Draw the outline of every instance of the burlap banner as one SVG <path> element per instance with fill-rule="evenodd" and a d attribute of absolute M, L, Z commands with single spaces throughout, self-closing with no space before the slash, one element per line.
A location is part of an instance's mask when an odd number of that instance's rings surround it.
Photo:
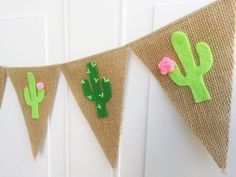
<path fill-rule="evenodd" d="M 220 0 L 206 7 L 169 25 L 130 44 L 129 46 L 139 58 L 148 68 L 159 82 L 168 96 L 170 97 L 171 101 L 197 136 L 203 143 L 220 168 L 225 169 L 227 157 L 229 138 L 230 109 L 231 105 L 232 81 L 232 73 L 234 60 L 233 56 L 233 52 L 235 28 L 235 0 Z M 191 44 L 193 54 L 199 70 L 204 61 L 200 60 L 202 56 L 200 51 L 196 51 L 196 46 L 198 42 L 203 41 L 209 45 L 212 51 L 213 57 L 213 64 L 210 70 L 204 76 L 205 83 L 212 98 L 206 102 L 194 103 L 192 92 L 188 84 L 184 87 L 180 87 L 172 81 L 168 75 L 163 75 L 158 71 L 157 66 L 163 57 L 169 57 L 173 59 L 180 68 L 186 79 L 190 71 L 188 72 L 189 63 L 184 62 L 178 57 L 184 56 L 176 52 L 173 46 L 173 33 L 177 31 L 182 31 L 187 34 Z"/>
<path fill-rule="evenodd" d="M 58 77 L 58 72 L 57 66 L 49 66 L 47 67 L 43 67 L 21 68 L 8 68 L 7 72 L 9 75 L 17 94 L 24 116 L 26 125 L 30 139 L 30 141 L 34 158 L 36 158 L 41 146 L 44 141 L 47 124 L 48 119 L 53 105 L 54 98 L 56 93 Z"/>
<path fill-rule="evenodd" d="M 5 68 L 4 67 L 0 67 L 0 106 L 1 106 L 3 95 L 5 87 L 5 78 L 6 80 Z"/>
<path fill-rule="evenodd" d="M 128 53 L 125 48 L 118 48 L 120 49 L 113 50 L 96 55 L 92 56 L 86 58 L 61 65 L 61 69 L 77 102 L 79 105 L 84 115 L 92 129 L 96 137 L 102 148 L 112 167 L 115 167 L 118 153 L 121 122 L 123 103 L 123 97 L 125 80 L 125 76 L 127 65 Z M 102 81 L 104 77 L 109 80 L 112 88 L 112 95 L 105 104 L 103 108 L 107 110 L 107 116 L 103 116 L 98 105 L 99 101 L 94 100 L 89 96 L 96 97 L 105 97 L 109 94 L 105 86 Z M 89 83 L 90 89 L 92 93 L 85 96 L 82 85 L 84 81 Z M 101 87 L 101 91 L 96 91 L 96 89 L 100 89 L 93 82 L 95 83 L 97 78 L 98 80 L 97 84 L 101 82 L 102 89 Z M 98 75 L 93 74 L 93 68 L 97 69 Z M 93 66 L 89 65 L 92 61 Z M 95 95 L 100 94 L 102 95 Z"/>
<path fill-rule="evenodd" d="M 29 135 L 34 157 L 36 157 L 44 140 L 45 133 L 49 116 L 52 108 L 57 86 L 58 72 L 60 69 L 64 75 L 73 94 L 80 108 L 88 122 L 112 167 L 116 167 L 118 154 L 125 82 L 125 78 L 127 67 L 128 55 L 128 51 L 133 51 L 137 56 L 147 67 L 161 85 L 173 104 L 199 139 L 200 139 L 221 169 L 225 169 L 228 151 L 230 114 L 231 109 L 233 64 L 235 25 L 236 0 L 219 0 L 173 23 L 122 47 L 104 52 L 99 54 L 62 64 L 42 67 L 14 68 L 8 68 L 0 67 L 0 103 L 3 94 L 5 83 L 5 71 L 9 75 L 17 94 L 24 116 Z"/>

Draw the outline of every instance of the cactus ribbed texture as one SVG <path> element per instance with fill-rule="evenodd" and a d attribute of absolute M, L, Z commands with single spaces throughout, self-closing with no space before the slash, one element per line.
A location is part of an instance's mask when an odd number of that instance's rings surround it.
<path fill-rule="evenodd" d="M 83 80 L 81 81 L 83 92 L 87 99 L 96 103 L 97 113 L 99 118 L 104 118 L 108 117 L 108 115 L 106 107 L 106 103 L 111 99 L 112 95 L 112 89 L 110 81 L 105 77 L 104 77 L 100 80 L 97 66 L 94 62 L 91 62 L 87 63 L 87 75 L 88 73 L 90 80 L 90 84 L 88 80 Z"/>
<path fill-rule="evenodd" d="M 32 118 L 34 119 L 38 119 L 39 117 L 39 103 L 41 103 L 43 101 L 45 93 L 44 89 L 39 89 L 36 87 L 36 83 L 35 78 L 32 72 L 28 72 L 27 75 L 28 85 L 29 86 L 24 88 L 24 98 L 27 105 L 31 106 L 32 112 Z"/>
<path fill-rule="evenodd" d="M 175 70 L 171 73 L 169 74 L 170 78 L 178 85 L 181 86 L 189 86 L 193 95 L 194 99 L 196 103 L 205 102 L 203 101 L 211 100 L 211 97 L 206 86 L 203 78 L 204 74 L 208 72 L 212 66 L 213 62 L 213 56 L 210 48 L 208 44 L 204 42 L 200 42 L 196 44 L 196 51 L 198 55 L 199 59 L 199 65 L 196 65 L 193 54 L 191 48 L 189 40 L 186 34 L 180 31 L 177 31 L 173 33 L 172 38 L 172 44 L 178 57 L 180 60 L 186 75 L 183 75 L 180 70 L 179 66 L 176 63 L 175 68 Z"/>

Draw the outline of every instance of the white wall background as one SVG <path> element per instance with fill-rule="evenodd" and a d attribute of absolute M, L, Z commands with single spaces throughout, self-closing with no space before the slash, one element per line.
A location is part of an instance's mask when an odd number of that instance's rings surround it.
<path fill-rule="evenodd" d="M 37 162 L 33 160 L 28 135 L 18 101 L 12 85 L 8 78 L 0 115 L 0 177 L 143 177 L 220 177 L 224 176 L 204 148 L 190 130 L 167 99 L 159 85 L 140 62 L 132 56 L 129 63 L 122 130 L 118 169 L 112 170 L 67 86 L 64 78 L 61 74 L 55 102 L 48 128 L 46 139 Z M 20 66 L 43 65 L 63 62 L 97 53 L 127 43 L 203 6 L 214 0 L 82 0 L 0 0 L 0 65 L 9 66 Z M 236 121 L 232 119 L 231 137 L 227 177 L 236 177 L 236 172 Z M 234 83 L 233 109 L 236 105 L 236 81 Z M 232 110 L 232 118 L 236 116 L 236 109 Z"/>

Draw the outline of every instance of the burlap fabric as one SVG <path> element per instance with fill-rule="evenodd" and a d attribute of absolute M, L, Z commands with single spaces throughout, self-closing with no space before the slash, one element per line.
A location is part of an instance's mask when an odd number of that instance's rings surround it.
<path fill-rule="evenodd" d="M 0 67 L 0 106 L 1 106 L 3 95 L 5 87 L 5 78 L 6 80 L 5 68 L 4 67 Z"/>
<path fill-rule="evenodd" d="M 229 140 L 229 129 L 230 115 L 232 84 L 232 75 L 234 59 L 233 54 L 235 27 L 235 0 L 219 0 L 208 6 L 150 34 L 128 45 L 140 59 L 144 63 L 159 82 L 174 105 L 191 128 L 197 136 L 203 143 L 220 168 L 225 169 L 226 164 Z M 189 87 L 179 87 L 167 76 L 161 75 L 157 68 L 157 66 L 161 59 L 165 56 L 175 59 L 176 62 L 180 67 L 181 65 L 171 44 L 171 34 L 176 31 L 184 31 L 189 37 L 197 63 L 199 63 L 195 48 L 197 42 L 203 41 L 208 43 L 212 50 L 214 57 L 214 61 L 213 66 L 209 72 L 205 74 L 204 78 L 207 86 L 212 97 L 212 100 L 205 102 L 195 104 L 192 94 Z"/>
<path fill-rule="evenodd" d="M 123 100 L 125 81 L 126 69 L 127 65 L 128 53 L 125 48 L 120 48 L 113 50 L 109 51 L 96 55 L 92 56 L 68 63 L 61 65 L 61 69 L 77 102 L 95 135 L 104 152 L 112 167 L 116 166 L 117 159 L 119 146 L 120 133 L 123 104 Z M 94 102 L 87 99 L 84 95 L 81 85 L 81 80 L 90 78 L 86 72 L 86 64 L 91 61 L 96 62 L 99 72 L 100 78 L 105 76 L 110 80 L 112 88 L 112 96 L 111 100 L 107 103 L 108 117 L 104 119 L 99 119 L 97 115 L 96 106 Z"/>
<path fill-rule="evenodd" d="M 17 94 L 23 113 L 30 140 L 31 145 L 34 158 L 36 158 L 41 146 L 44 141 L 48 118 L 50 117 L 49 115 L 52 109 L 54 98 L 56 93 L 58 77 L 58 70 L 57 66 L 47 66 L 45 67 L 41 67 L 19 68 L 7 68 L 7 72 L 12 82 Z M 32 119 L 31 107 L 27 105 L 24 99 L 24 87 L 28 86 L 27 77 L 27 72 L 32 72 L 35 76 L 36 82 L 43 82 L 45 86 L 45 96 L 43 101 L 39 105 L 39 120 Z"/>

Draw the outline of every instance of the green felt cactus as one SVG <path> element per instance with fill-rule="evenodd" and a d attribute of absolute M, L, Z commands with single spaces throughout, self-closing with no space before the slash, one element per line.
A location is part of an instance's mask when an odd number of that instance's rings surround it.
<path fill-rule="evenodd" d="M 204 42 L 200 42 L 196 44 L 196 51 L 198 55 L 199 59 L 199 65 L 196 64 L 191 48 L 189 40 L 186 34 L 180 31 L 177 31 L 172 34 L 172 44 L 174 48 L 176 53 L 182 64 L 183 68 L 185 72 L 185 75 L 182 74 L 177 63 L 175 66 L 175 70 L 169 74 L 170 77 L 177 85 L 182 86 L 189 86 L 193 95 L 194 99 L 196 103 L 205 102 L 203 101 L 211 100 L 211 97 L 205 84 L 203 76 L 209 71 L 212 66 L 213 62 L 213 55 L 210 48 L 208 44 Z"/>
<path fill-rule="evenodd" d="M 106 103 L 111 99 L 112 95 L 112 89 L 110 81 L 105 77 L 104 76 L 101 80 L 99 77 L 99 74 L 97 66 L 94 62 L 91 62 L 87 63 L 87 75 L 88 73 L 90 80 L 90 84 L 88 80 L 82 80 L 81 83 L 84 94 L 88 100 L 95 102 L 98 116 L 100 118 L 104 118 L 108 117 L 108 115 L 106 107 Z"/>
<path fill-rule="evenodd" d="M 33 73 L 32 72 L 28 72 L 27 75 L 28 85 L 29 86 L 24 88 L 24 97 L 26 104 L 30 106 L 32 111 L 32 118 L 34 119 L 38 119 L 39 117 L 39 102 L 40 104 L 43 100 L 45 95 L 44 86 L 41 82 L 36 84 L 35 78 Z"/>

